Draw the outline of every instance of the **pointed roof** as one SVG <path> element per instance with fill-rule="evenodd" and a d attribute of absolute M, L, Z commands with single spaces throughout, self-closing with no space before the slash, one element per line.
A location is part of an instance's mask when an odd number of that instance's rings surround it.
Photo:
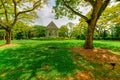
<path fill-rule="evenodd" d="M 54 22 L 52 21 L 48 24 L 47 28 L 58 29 L 58 28 Z"/>

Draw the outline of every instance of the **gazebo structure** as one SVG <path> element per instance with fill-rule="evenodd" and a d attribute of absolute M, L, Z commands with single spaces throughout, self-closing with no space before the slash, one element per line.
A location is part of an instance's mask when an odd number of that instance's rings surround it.
<path fill-rule="evenodd" d="M 51 22 L 50 22 L 46 28 L 46 37 L 52 37 L 50 36 L 58 37 L 59 33 L 58 35 L 58 28 L 53 21 Z"/>

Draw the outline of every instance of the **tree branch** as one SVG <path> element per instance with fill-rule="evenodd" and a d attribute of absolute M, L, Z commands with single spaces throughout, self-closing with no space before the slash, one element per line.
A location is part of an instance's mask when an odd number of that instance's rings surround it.
<path fill-rule="evenodd" d="M 2 23 L 1 17 L 0 19 L 0 27 L 4 29 L 6 29 L 6 25 L 5 27 Z"/>
<path fill-rule="evenodd" d="M 99 12 L 99 17 L 102 13 L 106 8 L 110 1 L 111 0 L 105 0 L 104 3 L 103 3 L 101 8 Z"/>
<path fill-rule="evenodd" d="M 19 0 L 15 3 L 19 3 L 23 0 Z"/>
<path fill-rule="evenodd" d="M 1 0 L 2 5 L 4 9 L 4 13 L 6 18 L 7 24 L 9 20 L 8 21 L 8 16 L 6 7 L 3 1 L 4 0 Z"/>
<path fill-rule="evenodd" d="M 12 0 L 14 5 L 14 20 L 12 24 L 12 26 L 16 23 L 17 19 L 17 4 L 15 0 Z"/>
<path fill-rule="evenodd" d="M 63 0 L 62 0 L 63 4 L 70 10 L 77 15 L 81 17 L 87 21 L 88 21 L 88 18 L 85 16 L 74 10 L 73 8 L 66 4 L 67 3 Z"/>
<path fill-rule="evenodd" d="M 5 13 L 0 13 L 0 14 L 4 14 Z"/>
<path fill-rule="evenodd" d="M 13 0 L 14 6 L 14 15 L 15 13 L 14 17 L 15 15 L 14 20 L 12 24 L 13 26 L 15 24 L 19 15 L 22 14 L 33 11 L 34 10 L 39 6 L 40 6 L 39 2 L 40 4 L 40 1 L 36 1 L 31 9 L 23 11 L 17 13 L 16 9 L 17 11 L 17 3 L 19 3 L 14 1 L 16 0 Z M 20 1 L 21 1 L 22 0 L 20 0 Z"/>
<path fill-rule="evenodd" d="M 41 5 L 37 4 L 41 1 L 38 1 L 34 3 L 33 8 L 32 8 L 28 10 L 22 11 L 17 13 L 17 17 L 18 16 L 21 14 L 33 11 L 34 10 L 39 6 Z"/>

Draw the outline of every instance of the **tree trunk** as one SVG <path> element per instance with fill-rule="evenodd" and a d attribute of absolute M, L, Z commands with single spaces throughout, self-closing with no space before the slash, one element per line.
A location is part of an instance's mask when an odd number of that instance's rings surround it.
<path fill-rule="evenodd" d="M 97 0 L 95 5 L 93 9 L 93 14 L 92 12 L 91 18 L 88 22 L 87 20 L 88 26 L 88 28 L 85 42 L 84 47 L 86 49 L 93 49 L 93 40 L 94 32 L 96 24 L 97 21 L 103 11 L 101 8 L 102 8 L 102 0 Z M 105 6 L 104 5 L 104 7 L 105 7 Z"/>
<path fill-rule="evenodd" d="M 95 21 L 91 21 L 89 25 L 88 23 L 88 28 L 85 42 L 84 47 L 86 49 L 92 49 L 93 47 L 93 39 L 94 33 L 96 22 Z"/>
<path fill-rule="evenodd" d="M 6 41 L 6 44 L 10 44 L 11 42 L 11 29 L 7 29 L 6 32 L 6 39 L 5 37 Z"/>

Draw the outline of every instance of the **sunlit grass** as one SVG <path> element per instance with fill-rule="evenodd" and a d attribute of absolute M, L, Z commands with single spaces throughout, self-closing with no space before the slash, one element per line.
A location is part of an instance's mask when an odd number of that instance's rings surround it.
<path fill-rule="evenodd" d="M 104 66 L 104 63 L 97 63 L 87 60 L 80 55 L 77 54 L 73 54 L 69 49 L 70 48 L 79 46 L 83 46 L 84 42 L 85 41 L 77 40 L 73 40 L 49 41 L 31 40 L 16 40 L 12 41 L 13 44 L 17 44 L 17 46 L 10 47 L 4 48 L 0 48 L 0 80 L 17 80 L 15 79 L 22 80 L 45 80 L 49 79 L 52 80 L 63 80 L 68 76 L 72 76 L 74 79 L 76 72 L 89 71 L 93 72 L 92 73 L 90 76 L 99 80 L 102 80 L 102 77 L 106 76 L 107 77 L 111 77 L 117 80 L 118 79 L 120 78 L 119 75 L 120 70 L 107 74 L 109 71 L 109 69 Z M 107 48 L 111 50 L 116 51 L 120 54 L 120 42 L 118 41 L 94 41 L 94 46 L 97 47 Z M 6 42 L 4 41 L 0 41 L 0 44 L 4 44 Z"/>

